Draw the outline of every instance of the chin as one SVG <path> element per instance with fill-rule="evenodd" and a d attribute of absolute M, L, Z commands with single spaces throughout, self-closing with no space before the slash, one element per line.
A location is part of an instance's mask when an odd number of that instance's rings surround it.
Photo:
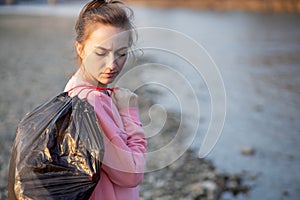
<path fill-rule="evenodd" d="M 115 80 L 111 80 L 107 79 L 106 80 L 102 80 L 100 81 L 99 79 L 99 81 L 102 85 L 106 85 L 110 84 Z"/>

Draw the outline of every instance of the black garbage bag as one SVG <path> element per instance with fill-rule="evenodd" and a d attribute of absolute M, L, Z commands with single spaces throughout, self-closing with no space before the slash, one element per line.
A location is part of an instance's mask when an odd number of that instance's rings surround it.
<path fill-rule="evenodd" d="M 18 127 L 10 161 L 8 187 L 8 196 L 10 200 L 15 199 L 36 199 L 38 200 L 53 199 L 57 200 L 62 199 L 69 200 L 82 199 L 88 199 L 91 195 L 100 178 L 100 173 L 101 163 L 104 153 L 104 146 L 102 132 L 97 120 L 93 107 L 84 99 L 80 100 L 77 96 L 72 98 L 66 93 L 62 93 L 46 103 L 42 104 L 24 117 L 21 121 Z"/>

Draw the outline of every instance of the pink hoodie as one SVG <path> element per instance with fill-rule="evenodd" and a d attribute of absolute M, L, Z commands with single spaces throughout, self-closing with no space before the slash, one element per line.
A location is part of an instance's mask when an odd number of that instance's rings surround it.
<path fill-rule="evenodd" d="M 77 95 L 81 98 L 87 98 L 87 101 L 93 106 L 103 132 L 104 136 L 105 150 L 103 162 L 101 170 L 101 178 L 89 200 L 134 200 L 139 199 L 139 192 L 138 185 L 142 182 L 144 169 L 146 160 L 145 156 L 146 150 L 146 142 L 144 132 L 141 125 L 137 108 L 130 108 L 119 111 L 118 110 L 109 96 L 103 93 L 93 89 L 83 88 L 77 88 L 69 92 L 70 97 Z M 78 77 L 75 74 L 66 85 L 65 92 L 79 85 L 91 85 Z"/>

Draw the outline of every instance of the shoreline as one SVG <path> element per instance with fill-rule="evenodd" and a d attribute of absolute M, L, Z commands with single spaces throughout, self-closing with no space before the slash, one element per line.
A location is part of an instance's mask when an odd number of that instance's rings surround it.
<path fill-rule="evenodd" d="M 296 121 L 299 115 L 294 108 L 299 105 L 298 69 L 299 63 L 298 55 L 299 47 L 297 41 L 299 30 L 299 14 L 263 14 L 241 12 L 236 14 L 221 12 L 196 12 L 185 9 L 172 10 L 137 8 L 136 15 L 142 25 L 147 24 L 164 27 L 175 28 L 185 32 L 201 42 L 202 41 L 215 58 L 217 63 L 222 64 L 222 70 L 228 90 L 229 105 L 228 120 L 221 139 L 208 159 L 213 160 L 216 169 L 232 174 L 245 171 L 251 173 L 256 186 L 250 190 L 249 195 L 239 195 L 237 199 L 283 199 L 296 200 L 299 192 L 298 185 L 300 178 L 297 172 L 299 168 L 299 126 Z M 64 24 L 65 18 L 35 17 L 12 15 L 5 19 L 9 21 L 1 24 L 1 58 L 3 62 L 0 67 L 2 80 L 0 87 L 2 94 L 0 108 L 1 113 L 0 120 L 1 136 L 0 146 L 4 149 L 0 154 L 0 183 L 4 181 L 6 174 L 8 152 L 18 119 L 22 114 L 62 89 L 67 79 L 67 75 L 74 71 L 76 66 L 70 63 L 73 58 L 73 20 L 68 19 Z M 254 156 L 242 156 L 240 152 L 242 146 L 255 148 Z M 224 35 L 219 35 L 221 27 L 226 27 Z M 198 24 L 206 29 L 194 28 L 193 24 Z M 223 199 L 235 199 L 225 195 Z M 54 76 L 55 80 L 48 77 Z M 163 18 L 167 15 L 171 18 Z M 174 20 L 175 15 L 179 17 Z"/>
<path fill-rule="evenodd" d="M 245 12 L 270 13 L 300 13 L 300 0 L 279 0 L 263 1 L 259 0 L 245 1 L 232 0 L 216 1 L 205 0 L 201 1 L 193 0 L 182 1 L 178 0 L 166 0 L 162 1 L 156 0 L 151 1 L 143 0 L 123 0 L 123 2 L 131 7 L 157 8 L 166 9 L 186 9 L 204 11 L 234 12 L 244 11 Z M 70 17 L 77 16 L 84 4 L 83 2 L 76 1 L 71 3 L 64 2 L 53 4 L 20 3 L 10 5 L 6 5 L 0 4 L 0 14 L 32 14 L 45 15 L 68 16 Z"/>
<path fill-rule="evenodd" d="M 21 15 L 40 16 L 48 16 L 65 17 L 72 18 L 77 17 L 80 12 L 81 7 L 82 8 L 83 4 L 77 3 L 75 4 L 65 4 L 49 5 L 45 4 L 15 5 L 1 5 L 0 8 L 0 15 Z"/>
<path fill-rule="evenodd" d="M 187 8 L 205 10 L 228 11 L 242 11 L 242 10 L 246 11 L 267 12 L 279 12 L 296 13 L 300 13 L 300 1 L 296 0 L 297 1 L 289 0 L 273 0 L 269 1 L 253 0 L 249 1 L 229 0 L 217 1 L 203 0 L 199 1 L 195 0 L 188 0 L 184 1 L 176 0 L 163 0 L 165 1 L 155 0 L 150 1 L 144 0 L 124 0 L 127 4 L 135 5 L 155 7 L 168 8 Z"/>
<path fill-rule="evenodd" d="M 51 17 L 13 16 L 9 15 L 0 19 L 0 26 L 3 31 L 0 36 L 0 40 L 3 45 L 1 49 L 1 58 L 6 65 L 1 64 L 0 71 L 8 74 L 1 79 L 0 92 L 8 94 L 1 97 L 1 101 L 0 110 L 1 116 L 5 116 L 0 123 L 1 130 L 0 141 L 0 145 L 3 149 L 0 153 L 0 200 L 7 200 L 7 184 L 10 154 L 15 134 L 15 130 L 20 120 L 26 113 L 58 93 L 63 88 L 69 74 L 77 69 L 71 59 L 72 55 L 72 51 L 68 44 L 71 44 L 72 29 L 74 21 L 68 18 L 62 18 L 58 23 L 56 17 Z M 248 186 L 241 182 L 247 175 L 239 174 L 219 173 L 211 161 L 197 158 L 190 149 L 180 159 L 169 166 L 158 171 L 146 173 L 143 185 L 141 185 L 141 199 L 147 200 L 153 197 L 169 199 L 178 198 L 179 194 L 183 195 L 187 192 L 191 194 L 191 199 L 195 199 L 200 196 L 204 198 L 214 195 L 212 200 L 217 200 L 225 191 L 233 194 L 238 191 L 238 193 L 243 193 L 248 191 Z M 164 133 L 168 135 L 165 139 L 168 141 L 177 128 L 176 120 L 178 120 L 176 113 L 170 113 L 170 120 Z M 145 101 L 150 103 L 143 106 L 144 112 L 148 111 L 151 105 L 155 103 L 149 96 L 144 97 L 141 93 L 140 98 L 145 98 Z M 169 182 L 168 190 L 163 190 L 160 184 Z M 171 184 L 173 176 L 178 177 L 176 185 Z M 160 136 L 157 141 L 152 141 L 154 145 L 162 143 Z M 43 49 L 45 41 L 47 45 L 47 49 Z M 53 51 L 59 47 L 63 48 L 58 51 Z M 23 52 L 23 47 L 27 49 L 26 53 Z M 188 172 L 193 174 L 185 177 Z M 19 58 L 12 57 L 12 53 Z M 54 62 L 51 58 L 56 58 Z M 19 74 L 22 70 L 22 76 Z M 47 30 L 50 25 L 51 29 Z M 135 81 L 139 81 L 138 77 Z"/>

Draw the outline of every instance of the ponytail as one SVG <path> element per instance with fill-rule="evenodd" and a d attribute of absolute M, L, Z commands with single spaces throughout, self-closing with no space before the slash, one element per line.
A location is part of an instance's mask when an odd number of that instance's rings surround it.
<path fill-rule="evenodd" d="M 109 25 L 127 30 L 133 29 L 134 28 L 131 22 L 133 17 L 133 13 L 131 9 L 125 6 L 121 1 L 113 0 L 92 0 L 87 3 L 82 9 L 77 20 L 75 28 L 77 34 L 76 41 L 83 43 L 88 37 L 88 26 L 92 23 L 100 23 L 104 25 Z"/>

